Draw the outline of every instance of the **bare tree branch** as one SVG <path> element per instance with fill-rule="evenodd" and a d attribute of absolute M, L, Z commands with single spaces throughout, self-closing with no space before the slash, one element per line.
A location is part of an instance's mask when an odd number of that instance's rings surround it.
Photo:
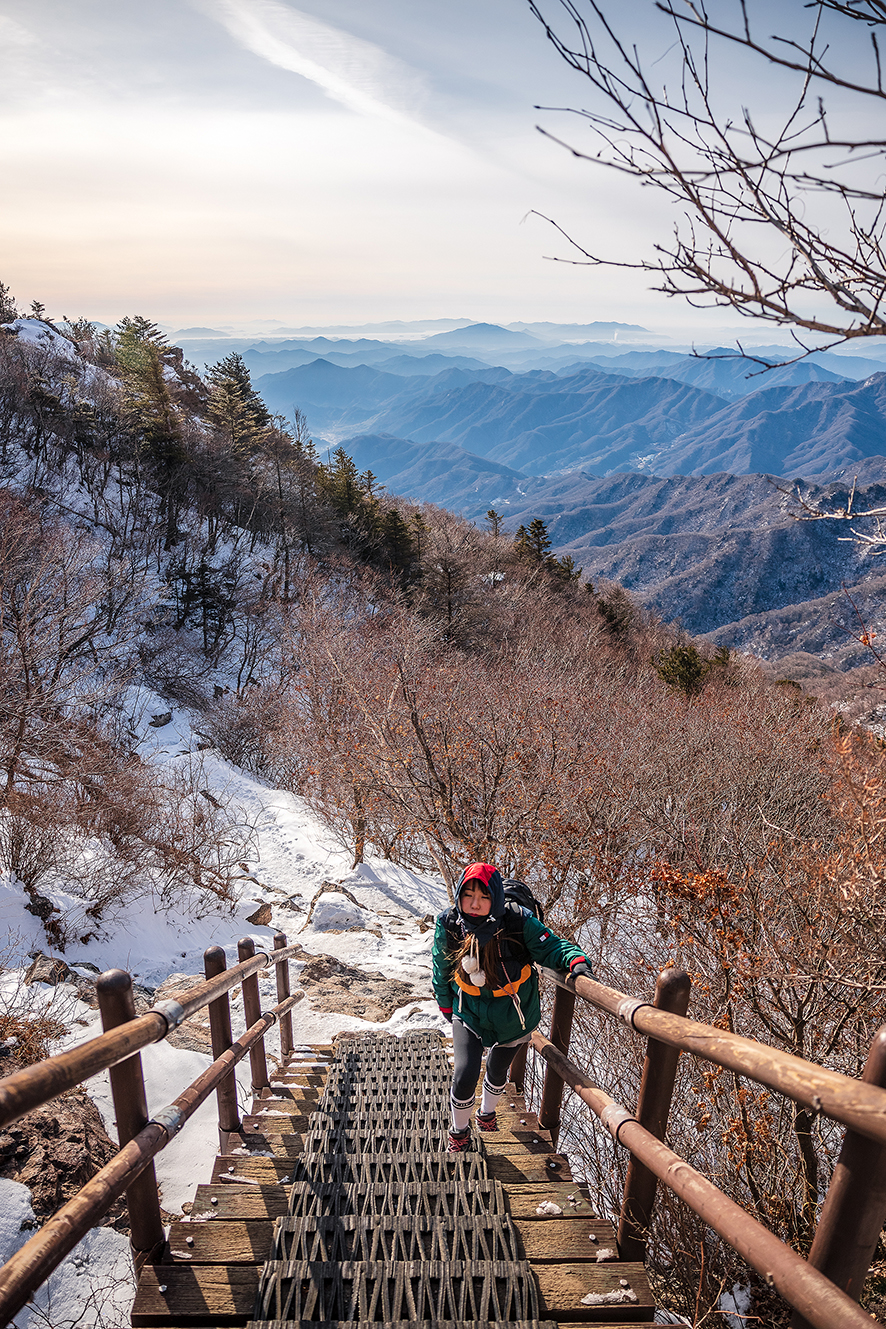
<path fill-rule="evenodd" d="M 871 32 L 870 77 L 861 77 L 862 60 L 853 58 L 850 75 L 841 69 L 842 46 L 833 50 L 826 39 L 824 18 L 862 21 L 874 29 L 886 23 L 886 5 L 880 0 L 818 0 L 810 6 L 807 34 L 757 38 L 745 0 L 734 0 L 735 23 L 714 22 L 704 5 L 693 0 L 660 0 L 654 7 L 673 26 L 677 83 L 670 88 L 635 44 L 623 40 L 602 0 L 527 0 L 564 62 L 587 79 L 593 94 L 590 108 L 569 108 L 593 132 L 594 146 L 587 150 L 538 127 L 578 159 L 605 166 L 662 192 L 683 209 L 671 239 L 655 245 L 653 254 L 633 261 L 597 254 L 552 223 L 579 255 L 556 261 L 618 266 L 649 272 L 657 279 L 654 289 L 698 307 L 730 307 L 740 315 L 795 329 L 799 358 L 853 339 L 886 334 L 886 217 L 882 179 L 886 142 L 867 131 L 854 138 L 844 130 L 846 102 L 857 118 L 886 101 L 876 29 Z M 724 74 L 731 71 L 735 48 L 785 74 L 779 92 L 790 95 L 773 125 L 773 106 L 724 108 Z M 824 95 L 831 90 L 841 95 L 841 130 L 832 136 Z M 806 343 L 806 334 L 824 335 L 827 346 Z"/>

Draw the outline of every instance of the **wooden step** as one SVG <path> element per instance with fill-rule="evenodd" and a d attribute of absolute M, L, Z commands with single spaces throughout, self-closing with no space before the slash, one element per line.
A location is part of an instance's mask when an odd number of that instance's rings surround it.
<path fill-rule="evenodd" d="M 244 1131 L 278 1135 L 289 1134 L 300 1134 L 310 1127 L 315 1109 L 312 1105 L 302 1104 L 303 1112 L 280 1111 L 274 1104 L 274 1110 L 245 1115 L 241 1118 Z"/>
<path fill-rule="evenodd" d="M 262 1095 L 256 1095 L 253 1101 L 258 1104 L 259 1108 L 263 1105 L 272 1106 L 275 1102 L 299 1099 L 301 1091 L 308 1089 L 315 1089 L 322 1095 L 326 1076 L 303 1075 L 285 1084 L 276 1082 L 272 1085 L 270 1090 Z"/>
<path fill-rule="evenodd" d="M 136 1326 L 180 1325 L 185 1326 L 222 1326 L 245 1325 L 252 1315 L 257 1293 L 261 1265 L 200 1265 L 186 1264 L 147 1266 L 142 1270 L 131 1314 L 131 1325 Z"/>
<path fill-rule="evenodd" d="M 233 1219 L 251 1220 L 256 1219 L 273 1219 L 288 1213 L 288 1192 L 285 1186 L 277 1184 L 248 1185 L 236 1184 L 210 1185 L 198 1185 L 190 1216 L 196 1227 L 197 1222 L 223 1221 Z"/>
<path fill-rule="evenodd" d="M 142 1272 L 132 1314 L 132 1326 L 189 1325 L 244 1325 L 252 1316 L 259 1279 L 260 1265 L 183 1263 L 146 1267 Z M 644 1268 L 636 1263 L 611 1264 L 564 1263 L 541 1265 L 535 1270 L 546 1318 L 579 1322 L 583 1325 L 624 1320 L 633 1313 L 646 1321 L 655 1309 Z M 629 1305 L 605 1301 L 630 1293 L 637 1299 Z M 582 1300 L 590 1295 L 604 1299 L 588 1307 Z M 621 1280 L 628 1282 L 628 1288 L 621 1288 Z"/>
<path fill-rule="evenodd" d="M 488 1157 L 488 1173 L 490 1178 L 500 1180 L 504 1183 L 541 1182 L 546 1180 L 571 1181 L 572 1176 L 566 1156 L 559 1154 L 533 1155 L 521 1151 L 515 1154 L 490 1153 Z M 257 1157 L 244 1155 L 221 1155 L 216 1158 L 212 1174 L 212 1181 L 219 1185 L 251 1183 L 268 1184 L 287 1184 L 292 1173 L 293 1159 L 285 1156 Z"/>
<path fill-rule="evenodd" d="M 542 1156 L 511 1154 L 497 1154 L 490 1152 L 488 1158 L 488 1173 L 490 1178 L 500 1180 L 506 1187 L 510 1184 L 515 1183 L 549 1181 L 572 1181 L 572 1173 L 566 1156 L 561 1154 L 549 1154 Z"/>
<path fill-rule="evenodd" d="M 614 1255 L 617 1249 L 615 1229 L 608 1220 L 585 1217 L 577 1220 L 522 1218 L 512 1216 L 519 1237 L 522 1256 L 534 1264 L 565 1261 L 576 1263 L 587 1262 L 597 1263 L 597 1251 L 611 1250 Z"/>
<path fill-rule="evenodd" d="M 269 1217 L 258 1219 L 203 1222 L 174 1221 L 170 1226 L 169 1251 L 172 1261 L 185 1261 L 195 1264 L 263 1264 L 270 1256 L 273 1243 L 274 1220 Z"/>
<path fill-rule="evenodd" d="M 320 1085 L 310 1085 L 282 1086 L 277 1084 L 272 1086 L 271 1095 L 263 1098 L 255 1096 L 256 1111 L 260 1112 L 267 1107 L 280 1111 L 301 1112 L 312 1110 L 303 1104 L 320 1104 L 324 1094 L 324 1087 Z"/>
<path fill-rule="evenodd" d="M 274 1223 L 270 1216 L 256 1219 L 217 1220 L 208 1222 L 175 1220 L 170 1227 L 169 1246 L 172 1259 L 194 1263 L 248 1263 L 263 1262 L 269 1258 L 272 1249 Z M 543 1223 L 532 1220 L 515 1218 L 513 1222 L 519 1238 L 521 1257 L 536 1264 L 562 1261 L 595 1263 L 597 1250 L 615 1249 L 615 1234 L 611 1224 L 604 1220 L 587 1218 L 579 1222 L 550 1220 Z M 597 1242 L 589 1240 L 592 1234 Z"/>
<path fill-rule="evenodd" d="M 583 1320 L 585 1324 L 615 1319 L 623 1321 L 634 1317 L 648 1320 L 656 1309 L 644 1266 L 639 1263 L 625 1262 L 596 1264 L 564 1262 L 540 1264 L 534 1269 L 543 1303 L 543 1313 L 559 1321 L 567 1312 L 570 1319 Z M 590 1305 L 584 1304 L 584 1299 L 589 1296 L 602 1299 Z M 618 1300 L 633 1297 L 632 1301 Z"/>
<path fill-rule="evenodd" d="M 242 1147 L 252 1153 L 264 1151 L 283 1158 L 299 1155 L 304 1151 L 304 1133 L 286 1135 L 266 1133 L 256 1130 L 246 1130 L 244 1121 L 244 1131 L 240 1138 L 242 1142 L 239 1146 L 228 1148 L 232 1156 L 242 1156 L 239 1151 Z M 236 1137 L 232 1136 L 229 1145 L 233 1147 Z"/>
<path fill-rule="evenodd" d="M 197 1187 L 191 1215 L 194 1220 L 275 1217 L 286 1213 L 288 1192 L 285 1186 L 275 1183 L 253 1184 L 223 1183 L 215 1185 L 205 1184 Z M 596 1220 L 587 1187 L 582 1183 L 562 1182 L 543 1184 L 510 1182 L 504 1186 L 511 1213 L 515 1219 L 533 1219 L 543 1226 L 564 1221 Z M 550 1216 L 538 1215 L 537 1209 L 543 1202 L 554 1202 L 562 1211 L 560 1215 Z M 569 1199 L 576 1196 L 577 1205 Z"/>
<path fill-rule="evenodd" d="M 503 1184 L 513 1217 L 533 1218 L 544 1224 L 562 1220 L 587 1219 L 596 1217 L 589 1189 L 583 1182 L 563 1181 L 558 1178 L 544 1185 L 509 1182 Z M 538 1207 L 545 1203 L 553 1203 L 562 1211 L 559 1215 L 538 1214 Z"/>
<path fill-rule="evenodd" d="M 301 1154 L 304 1150 L 304 1136 L 312 1126 L 321 1124 L 308 1117 L 290 1119 L 300 1124 L 299 1133 L 278 1133 L 273 1130 L 274 1119 L 254 1116 L 243 1119 L 243 1146 L 251 1150 L 266 1149 L 282 1157 Z M 508 1154 L 513 1155 L 546 1155 L 554 1153 L 550 1140 L 530 1135 L 527 1139 L 522 1133 L 501 1132 L 478 1134 L 478 1139 L 482 1141 L 488 1155 Z M 438 1136 L 441 1150 L 447 1136 L 447 1129 L 441 1129 Z M 249 1123 L 257 1123 L 257 1127 L 252 1127 Z"/>
<path fill-rule="evenodd" d="M 330 1065 L 330 1061 L 319 1059 L 304 1059 L 296 1061 L 290 1061 L 273 1071 L 270 1075 L 271 1082 L 284 1081 L 294 1076 L 308 1074 L 320 1074 L 325 1077 L 328 1073 Z"/>
<path fill-rule="evenodd" d="M 300 1063 L 291 1063 L 272 1072 L 269 1077 L 270 1084 L 283 1083 L 305 1077 L 319 1077 L 324 1083 L 327 1078 L 330 1064 L 317 1061 L 305 1061 Z"/>

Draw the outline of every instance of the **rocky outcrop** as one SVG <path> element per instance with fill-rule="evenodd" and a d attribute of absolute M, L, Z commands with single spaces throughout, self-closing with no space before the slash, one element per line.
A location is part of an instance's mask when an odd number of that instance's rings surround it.
<path fill-rule="evenodd" d="M 325 955 L 320 955 L 307 960 L 299 976 L 299 982 L 314 1010 L 349 1015 L 375 1022 L 383 1022 L 411 999 L 420 999 L 429 994 L 417 994 L 411 985 L 399 980 L 385 978 L 381 973 L 366 972 Z"/>
<path fill-rule="evenodd" d="M 0 1177 L 21 1183 L 31 1189 L 33 1213 L 40 1219 L 47 1217 L 75 1195 L 117 1152 L 117 1147 L 108 1136 L 98 1109 L 81 1089 L 77 1089 L 30 1113 L 0 1132 Z M 125 1201 L 121 1198 L 99 1222 L 125 1232 L 129 1230 Z"/>
<path fill-rule="evenodd" d="M 74 987 L 80 1000 L 89 1007 L 96 1009 L 98 1004 L 93 979 L 74 970 L 61 957 L 51 956 L 37 951 L 29 953 L 32 961 L 25 974 L 24 985 L 29 986 L 39 983 L 55 986 L 67 983 Z M 98 975 L 98 971 L 92 965 L 88 967 Z"/>

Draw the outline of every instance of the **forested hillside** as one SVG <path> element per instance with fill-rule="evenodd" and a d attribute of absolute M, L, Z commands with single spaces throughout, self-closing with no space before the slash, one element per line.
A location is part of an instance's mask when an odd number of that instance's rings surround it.
<path fill-rule="evenodd" d="M 544 520 L 529 520 L 511 537 L 493 509 L 480 525 L 389 495 L 341 449 L 321 463 L 303 416 L 271 417 L 236 353 L 198 375 L 150 321 L 132 317 L 101 337 L 85 322 L 57 329 L 34 317 L 0 327 L 0 871 L 17 879 L 58 951 L 104 926 L 132 899 L 150 892 L 159 907 L 191 909 L 226 899 L 249 832 L 201 782 L 199 762 L 180 783 L 164 783 L 135 754 L 132 707 L 137 685 L 191 709 L 204 743 L 274 786 L 304 795 L 359 860 L 370 853 L 439 872 L 449 884 L 468 860 L 490 860 L 533 885 L 557 930 L 582 939 L 604 981 L 643 993 L 668 961 L 693 972 L 693 1014 L 857 1074 L 873 1031 L 886 1015 L 883 905 L 886 753 L 862 732 L 843 731 L 793 684 L 769 685 L 752 659 L 702 646 L 656 620 L 616 586 L 591 587 L 569 558 L 554 559 Z M 803 1249 L 835 1144 L 827 1124 L 779 1115 L 765 1096 L 685 1066 L 679 1149 L 705 1171 L 717 1167 L 711 1140 L 727 1142 L 730 1170 L 719 1180 L 771 1226 Z M 736 1272 L 722 1250 L 674 1263 L 667 1251 L 699 1250 L 700 1232 L 664 1207 L 658 1271 L 675 1304 L 692 1307 L 701 1279 L 706 1305 Z M 599 1070 L 623 1098 L 639 1072 L 633 1056 L 608 1048 Z M 586 1157 L 605 1191 L 616 1186 L 609 1158 Z M 590 1024 L 582 1035 L 588 1057 L 598 1035 Z"/>

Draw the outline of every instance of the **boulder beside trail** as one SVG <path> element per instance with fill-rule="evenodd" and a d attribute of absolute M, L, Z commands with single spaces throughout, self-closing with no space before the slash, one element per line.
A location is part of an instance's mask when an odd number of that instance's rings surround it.
<path fill-rule="evenodd" d="M 384 1022 L 398 1009 L 417 996 L 413 986 L 400 980 L 386 978 L 380 973 L 370 973 L 348 965 L 327 955 L 318 955 L 307 960 L 299 975 L 298 980 L 314 1010 L 329 1013 L 338 1013 L 376 1022 Z"/>
<path fill-rule="evenodd" d="M 26 1115 L 0 1132 L 0 1176 L 27 1186 L 31 1191 L 34 1214 L 41 1219 L 53 1213 L 76 1194 L 117 1152 L 117 1147 L 108 1136 L 98 1109 L 82 1089 L 75 1089 Z M 125 1201 L 121 1196 L 98 1224 L 129 1232 L 129 1223 Z"/>
<path fill-rule="evenodd" d="M 39 952 L 33 954 L 32 962 L 25 973 L 24 986 L 30 986 L 35 983 L 44 983 L 54 986 L 69 981 L 72 977 L 72 971 L 66 962 L 58 957 L 52 957 Z"/>

